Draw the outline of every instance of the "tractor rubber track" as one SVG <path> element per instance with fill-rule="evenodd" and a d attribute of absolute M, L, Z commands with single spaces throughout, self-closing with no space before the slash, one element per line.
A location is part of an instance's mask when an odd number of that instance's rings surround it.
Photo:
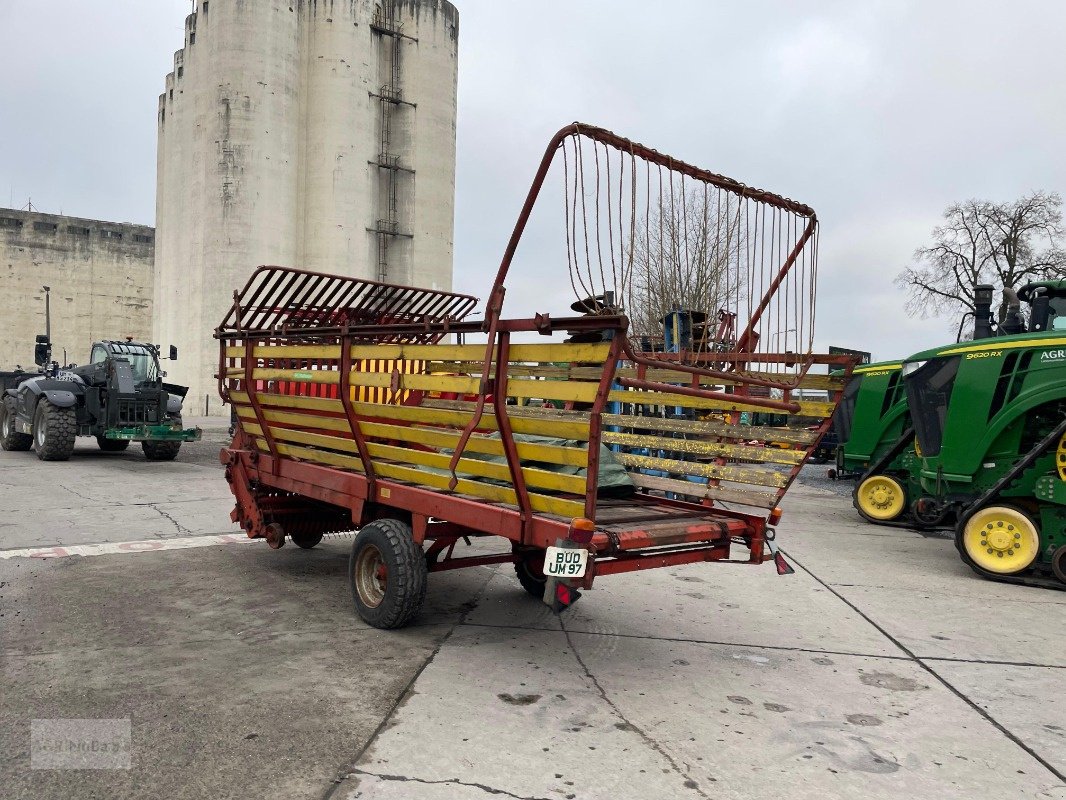
<path fill-rule="evenodd" d="M 1053 576 L 1043 574 L 1042 570 L 1035 569 L 1016 575 L 1003 575 L 986 571 L 972 563 L 963 551 L 959 551 L 963 560 L 976 574 L 985 579 L 1001 583 L 1048 589 L 1058 591 L 1066 591 L 1066 585 Z"/>

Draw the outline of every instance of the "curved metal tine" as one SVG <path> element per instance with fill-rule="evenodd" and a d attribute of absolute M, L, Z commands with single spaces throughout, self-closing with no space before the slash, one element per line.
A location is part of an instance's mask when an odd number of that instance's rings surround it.
<path fill-rule="evenodd" d="M 253 330 L 271 330 L 277 327 L 281 316 L 281 310 L 285 304 L 284 299 L 288 294 L 292 285 L 300 279 L 300 273 L 291 271 L 280 272 L 281 278 L 277 285 L 273 286 L 270 292 L 263 300 L 262 305 L 257 306 L 255 310 L 257 315 Z"/>
<path fill-rule="evenodd" d="M 307 303 L 311 308 L 315 310 L 315 318 L 316 324 L 321 325 L 324 323 L 323 317 L 328 318 L 333 310 L 327 302 L 325 301 L 335 293 L 337 285 L 343 282 L 337 279 L 320 279 L 318 283 L 318 292 L 308 298 Z"/>
<path fill-rule="evenodd" d="M 284 280 L 284 271 L 274 267 L 265 267 L 253 274 L 245 288 L 245 292 L 237 298 L 242 310 L 242 328 L 247 330 L 256 329 L 253 323 L 257 318 L 256 316 L 260 299 L 265 293 L 272 291 L 272 286 Z M 248 290 L 252 289 L 252 282 L 258 274 L 262 276 L 254 288 L 250 297 L 246 296 Z"/>

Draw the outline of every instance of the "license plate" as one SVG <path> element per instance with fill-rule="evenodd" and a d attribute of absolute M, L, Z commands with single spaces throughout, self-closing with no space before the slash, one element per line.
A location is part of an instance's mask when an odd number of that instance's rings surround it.
<path fill-rule="evenodd" d="M 588 550 L 584 549 L 572 549 L 549 546 L 546 551 L 544 563 L 544 572 L 546 576 L 561 578 L 579 578 L 584 576 L 587 568 Z"/>

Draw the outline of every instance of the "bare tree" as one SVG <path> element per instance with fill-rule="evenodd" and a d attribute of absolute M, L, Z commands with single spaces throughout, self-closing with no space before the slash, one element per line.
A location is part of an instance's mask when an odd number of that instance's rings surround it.
<path fill-rule="evenodd" d="M 909 291 L 908 313 L 924 318 L 959 311 L 974 311 L 974 291 L 977 284 L 992 284 L 998 289 L 1020 287 L 1030 281 L 1057 279 L 1066 276 L 1066 255 L 1061 246 L 1064 235 L 1061 198 L 1057 193 L 1036 191 L 1010 203 L 997 204 L 987 201 L 972 200 L 950 206 L 944 213 L 944 223 L 932 230 L 933 244 L 915 250 L 913 264 L 897 276 L 896 285 Z M 998 313 L 1001 321 L 1005 312 L 1004 304 Z"/>
<path fill-rule="evenodd" d="M 656 337 L 662 336 L 662 318 L 674 309 L 705 312 L 711 318 L 720 308 L 735 305 L 743 282 L 737 269 L 742 221 L 738 202 L 728 194 L 708 193 L 699 187 L 662 204 L 648 213 L 645 225 L 638 227 L 632 247 L 627 310 L 634 335 Z"/>

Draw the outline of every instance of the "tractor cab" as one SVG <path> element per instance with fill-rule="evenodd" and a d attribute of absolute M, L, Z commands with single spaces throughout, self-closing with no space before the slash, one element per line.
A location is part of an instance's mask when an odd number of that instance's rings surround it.
<path fill-rule="evenodd" d="M 155 345 L 135 342 L 131 340 L 121 341 L 104 341 L 93 343 L 89 363 L 72 370 L 91 384 L 105 383 L 112 370 L 121 394 L 132 394 L 141 386 L 157 386 L 165 375 L 159 365 L 159 349 Z"/>
<path fill-rule="evenodd" d="M 1066 281 L 1042 281 L 1028 284 L 1021 288 L 1017 294 L 1020 301 L 1029 304 L 1031 310 L 1028 328 L 1028 332 L 1053 331 L 1066 331 Z"/>

